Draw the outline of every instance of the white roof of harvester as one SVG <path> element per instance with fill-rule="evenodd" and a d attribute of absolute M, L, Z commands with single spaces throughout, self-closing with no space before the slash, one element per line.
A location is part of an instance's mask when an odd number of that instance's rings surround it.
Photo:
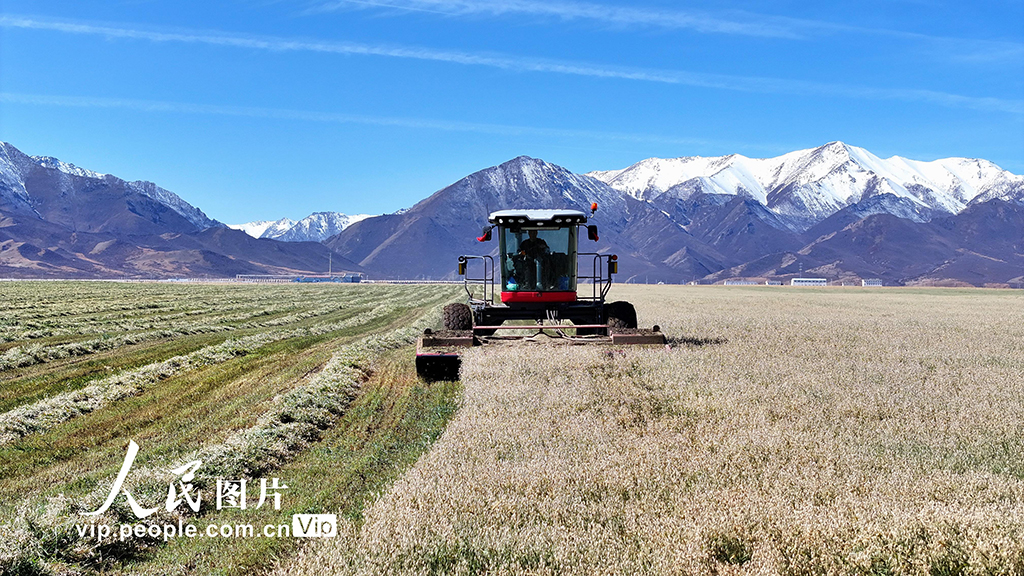
<path fill-rule="evenodd" d="M 538 224 L 542 223 L 557 224 L 586 223 L 587 217 L 582 211 L 563 209 L 561 210 L 503 210 L 494 212 L 489 215 L 488 222 L 495 224 Z"/>

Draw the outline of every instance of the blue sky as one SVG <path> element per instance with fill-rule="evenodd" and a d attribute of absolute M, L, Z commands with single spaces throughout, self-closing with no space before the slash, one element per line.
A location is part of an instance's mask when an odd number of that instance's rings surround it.
<path fill-rule="evenodd" d="M 738 153 L 761 158 L 841 140 L 885 157 L 896 155 L 923 160 L 952 156 L 984 157 L 1015 173 L 1024 173 L 1024 1 L 967 2 L 913 0 L 708 2 L 531 0 L 231 0 L 223 2 L 4 0 L 0 17 L 0 137 L 28 154 L 53 156 L 96 171 L 157 182 L 225 223 L 304 216 L 318 210 L 381 214 L 406 207 L 468 174 L 525 153 L 580 172 L 624 167 L 645 158 Z"/>

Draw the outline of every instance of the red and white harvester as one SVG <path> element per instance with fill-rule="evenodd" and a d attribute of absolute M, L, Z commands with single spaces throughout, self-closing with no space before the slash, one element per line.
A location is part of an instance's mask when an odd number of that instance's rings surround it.
<path fill-rule="evenodd" d="M 617 255 L 578 251 L 578 238 L 582 230 L 591 241 L 598 241 L 597 226 L 587 224 L 588 216 L 579 210 L 503 210 L 491 213 L 478 241 L 491 242 L 496 227 L 499 245 L 497 255 L 459 256 L 458 266 L 468 297 L 468 303 L 447 304 L 443 312 L 444 331 L 435 332 L 428 329 L 418 340 L 416 358 L 417 373 L 426 380 L 456 380 L 461 363 L 459 353 L 463 348 L 494 343 L 556 338 L 568 340 L 573 344 L 631 345 L 636 344 L 666 344 L 658 326 L 648 329 L 638 329 L 636 312 L 632 304 L 622 301 L 606 303 L 605 299 L 618 268 Z M 591 216 L 598 207 L 592 204 Z"/>

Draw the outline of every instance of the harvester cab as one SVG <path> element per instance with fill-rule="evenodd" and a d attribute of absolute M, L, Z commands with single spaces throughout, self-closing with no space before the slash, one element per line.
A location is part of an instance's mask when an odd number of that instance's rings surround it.
<path fill-rule="evenodd" d="M 478 241 L 491 242 L 496 234 L 498 243 L 496 254 L 459 256 L 458 271 L 467 294 L 467 303 L 450 304 L 444 308 L 443 319 L 444 332 L 427 331 L 418 341 L 416 362 L 418 374 L 428 380 L 458 379 L 460 348 L 532 338 L 541 334 L 578 343 L 609 344 L 665 344 L 665 338 L 656 325 L 652 330 L 638 330 L 635 308 L 627 301 L 606 303 L 605 299 L 618 268 L 617 255 L 579 251 L 579 239 L 582 234 L 595 243 L 599 240 L 597 226 L 587 224 L 588 216 L 579 210 L 500 210 L 490 215 Z M 595 203 L 591 208 L 591 217 L 598 207 Z"/>

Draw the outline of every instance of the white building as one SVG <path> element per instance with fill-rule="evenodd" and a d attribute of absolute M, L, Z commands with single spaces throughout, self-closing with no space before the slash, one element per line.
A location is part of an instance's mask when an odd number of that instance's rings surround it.
<path fill-rule="evenodd" d="M 862 279 L 862 286 L 872 286 L 879 287 L 884 286 L 882 279 Z"/>
<path fill-rule="evenodd" d="M 824 278 L 794 278 L 790 281 L 792 286 L 828 286 L 828 281 Z"/>

